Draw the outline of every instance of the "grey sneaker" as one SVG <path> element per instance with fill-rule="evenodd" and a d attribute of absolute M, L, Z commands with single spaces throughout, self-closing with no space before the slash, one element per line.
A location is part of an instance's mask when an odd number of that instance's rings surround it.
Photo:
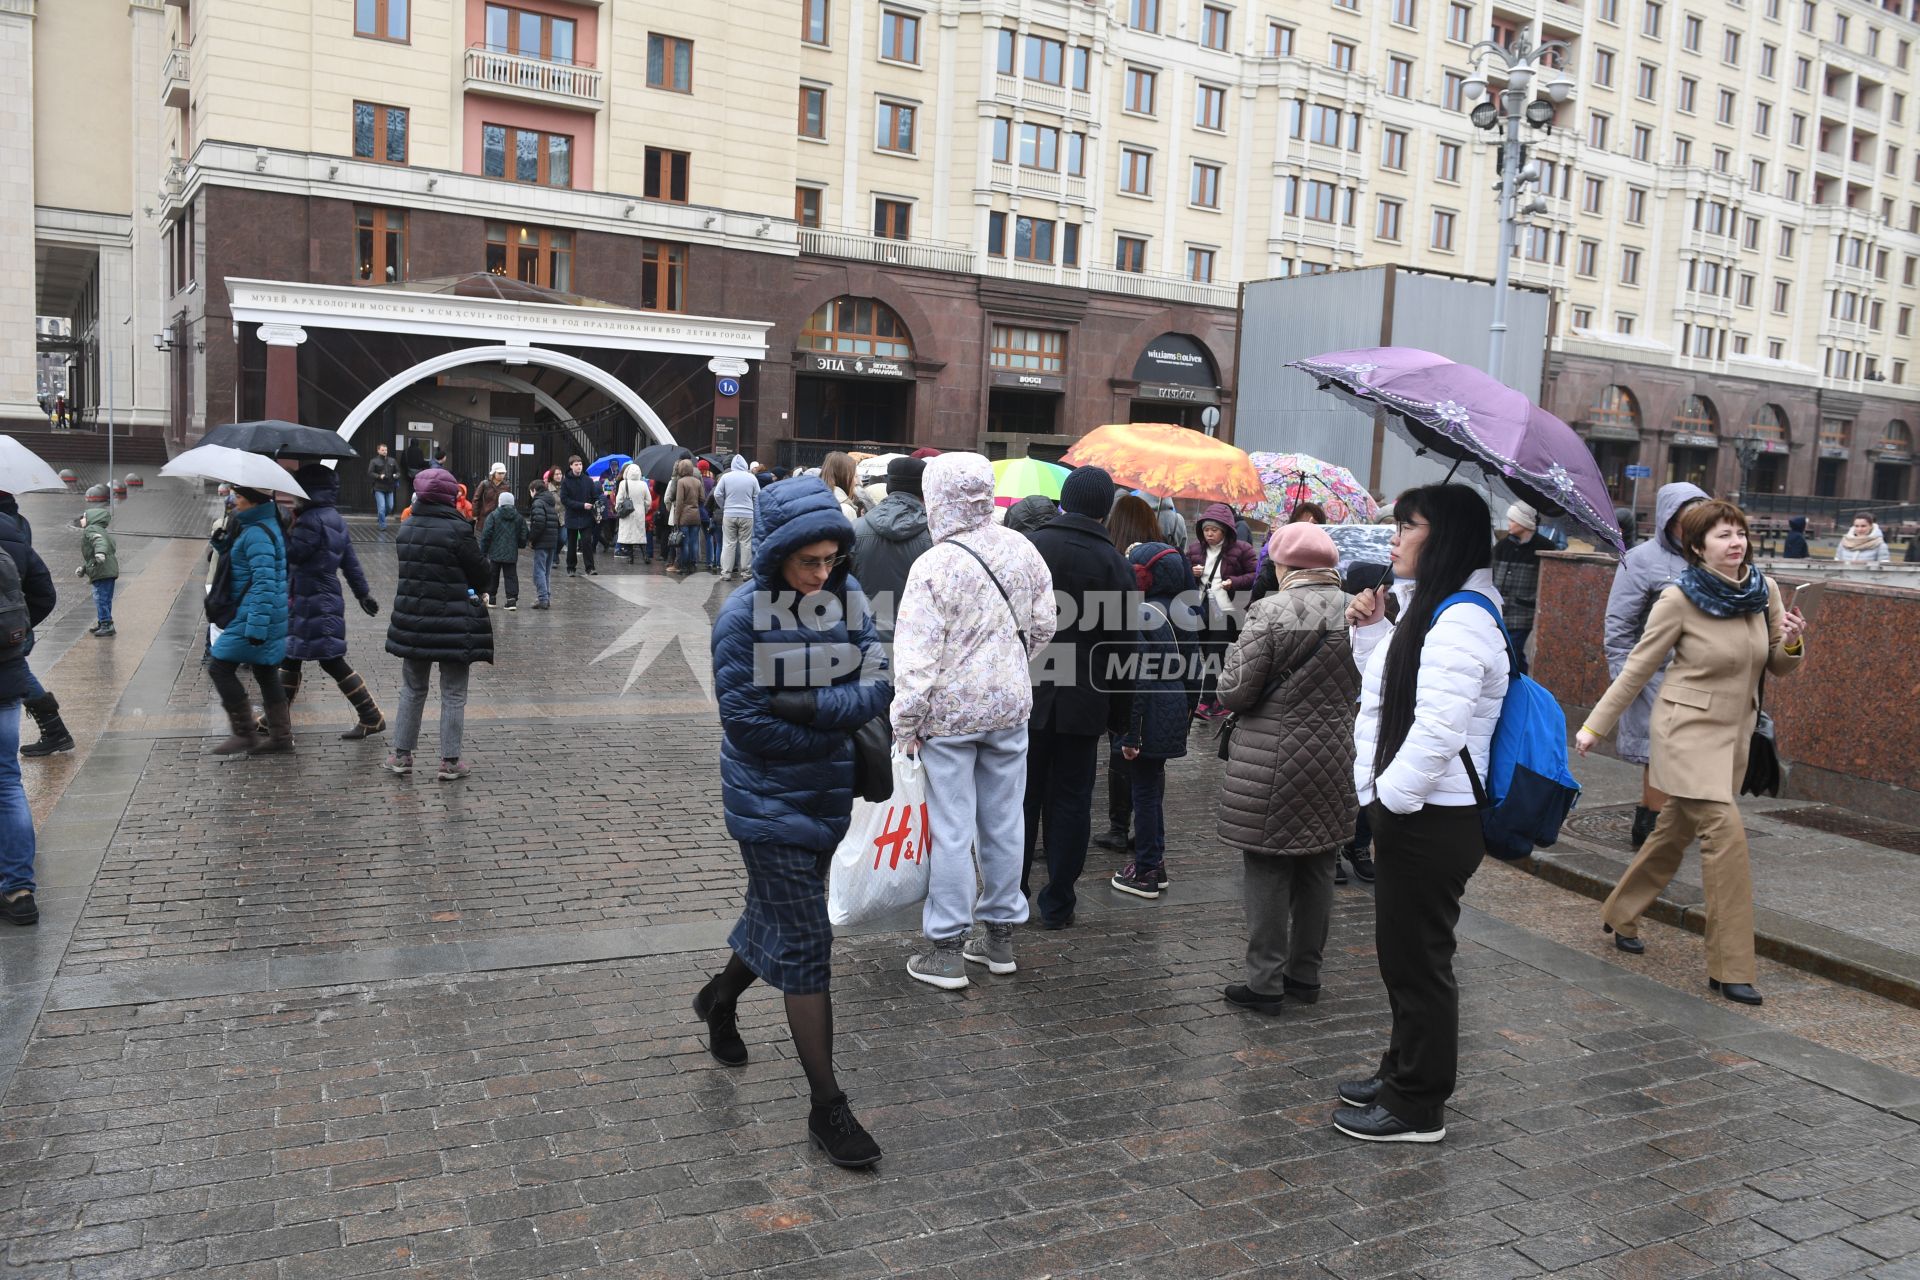
<path fill-rule="evenodd" d="M 976 932 L 966 942 L 962 950 L 963 958 L 969 962 L 986 966 L 990 973 L 998 975 L 1010 974 L 1016 971 L 1012 942 L 1013 926 L 1009 924 L 988 922 L 983 925 L 985 933 Z"/>
<path fill-rule="evenodd" d="M 954 938 L 934 941 L 929 952 L 912 956 L 906 966 L 911 977 L 945 990 L 963 989 L 969 985 L 962 949 L 964 938 L 958 935 Z"/>

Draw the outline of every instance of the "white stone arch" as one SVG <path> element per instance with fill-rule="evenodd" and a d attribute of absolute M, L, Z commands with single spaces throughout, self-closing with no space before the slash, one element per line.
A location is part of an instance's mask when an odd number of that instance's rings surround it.
<path fill-rule="evenodd" d="M 427 359 L 392 377 L 368 394 L 344 419 L 337 431 L 349 443 L 359 428 L 388 399 L 419 380 L 467 365 L 497 363 L 512 365 L 534 364 L 559 370 L 591 384 L 626 409 L 657 443 L 674 444 L 674 438 L 659 415 L 629 387 L 606 371 L 567 353 L 530 346 L 490 345 L 461 348 Z"/>

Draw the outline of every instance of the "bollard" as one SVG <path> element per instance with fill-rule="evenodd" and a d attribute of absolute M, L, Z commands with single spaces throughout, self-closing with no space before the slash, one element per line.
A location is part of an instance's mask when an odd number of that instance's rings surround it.
<path fill-rule="evenodd" d="M 98 504 L 106 504 L 109 500 L 109 494 L 108 487 L 103 484 L 96 484 L 86 489 L 85 500 L 89 505 Z"/>
<path fill-rule="evenodd" d="M 125 499 L 128 495 L 128 487 L 124 481 L 115 481 L 112 487 L 113 496 L 117 499 Z"/>
<path fill-rule="evenodd" d="M 78 483 L 78 478 L 76 473 L 70 469 L 61 469 L 58 474 L 63 483 L 70 488 L 76 487 Z"/>
<path fill-rule="evenodd" d="M 136 473 L 128 473 L 124 480 L 125 486 L 130 489 L 136 489 L 143 488 L 143 480 L 141 476 Z"/>

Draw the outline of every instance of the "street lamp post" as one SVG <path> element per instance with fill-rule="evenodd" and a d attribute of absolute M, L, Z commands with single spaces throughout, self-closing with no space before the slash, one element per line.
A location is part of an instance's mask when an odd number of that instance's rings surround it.
<path fill-rule="evenodd" d="M 1540 185 L 1544 169 L 1537 162 L 1525 163 L 1521 124 L 1544 130 L 1551 126 L 1555 107 L 1572 99 L 1574 84 L 1561 63 L 1567 46 L 1561 41 L 1546 41 L 1535 47 L 1525 33 L 1510 46 L 1491 41 L 1480 41 L 1469 53 L 1477 66 L 1462 88 L 1467 101 L 1477 101 L 1489 95 L 1488 73 L 1505 74 L 1506 86 L 1497 96 L 1475 107 L 1470 116 L 1477 127 L 1489 130 L 1504 127 L 1500 151 L 1500 181 L 1499 244 L 1492 320 L 1489 336 L 1488 373 L 1504 382 L 1504 356 L 1508 283 L 1519 218 L 1546 210 L 1546 198 L 1538 193 L 1521 202 L 1521 188 Z M 1545 98 L 1533 98 L 1534 77 L 1550 57 L 1555 61 L 1554 75 L 1544 84 Z"/>

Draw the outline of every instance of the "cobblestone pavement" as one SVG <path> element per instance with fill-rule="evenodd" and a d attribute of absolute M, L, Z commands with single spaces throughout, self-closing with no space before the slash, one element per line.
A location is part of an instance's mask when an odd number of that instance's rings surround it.
<path fill-rule="evenodd" d="M 87 757 L 62 785 L 43 832 L 46 921 L 0 939 L 0 1239 L 10 1270 L 32 1276 L 461 1277 L 1097 1277 L 1920 1276 L 1920 1103 L 1910 1010 L 1770 965 L 1757 1012 L 1705 998 L 1696 937 L 1656 925 L 1648 958 L 1626 963 L 1600 945 L 1591 902 L 1501 866 L 1481 871 L 1462 928 L 1463 1080 L 1438 1147 L 1362 1147 L 1327 1127 L 1334 1081 L 1369 1067 L 1387 1027 L 1365 890 L 1339 890 L 1324 998 L 1267 1020 L 1222 1004 L 1241 946 L 1236 856 L 1212 840 L 1210 756 L 1182 761 L 1170 782 L 1173 893 L 1153 905 L 1110 894 L 1096 853 L 1076 929 L 1019 933 L 1021 971 L 945 995 L 904 976 L 911 931 L 863 930 L 836 945 L 835 988 L 843 1083 L 888 1154 L 874 1174 L 837 1171 L 802 1141 L 805 1095 L 775 996 L 757 988 L 741 1006 L 752 1065 L 729 1072 L 704 1054 L 686 1006 L 722 951 L 743 880 L 718 812 L 714 725 L 687 661 L 672 649 L 633 679 L 629 629 L 672 588 L 625 566 L 557 585 L 554 612 L 495 613 L 501 663 L 475 671 L 468 783 L 395 778 L 376 767 L 385 742 L 341 743 L 347 706 L 325 682 L 302 690 L 297 757 L 218 763 L 203 754 L 215 715 L 197 660 L 193 565 L 150 555 L 131 578 L 155 605 L 96 680 L 113 693 Z M 379 649 L 383 623 L 352 613 L 351 649 L 390 713 L 398 675 Z M 376 542 L 366 554 L 383 599 L 393 575 Z M 76 643 L 49 670 L 81 677 Z"/>

